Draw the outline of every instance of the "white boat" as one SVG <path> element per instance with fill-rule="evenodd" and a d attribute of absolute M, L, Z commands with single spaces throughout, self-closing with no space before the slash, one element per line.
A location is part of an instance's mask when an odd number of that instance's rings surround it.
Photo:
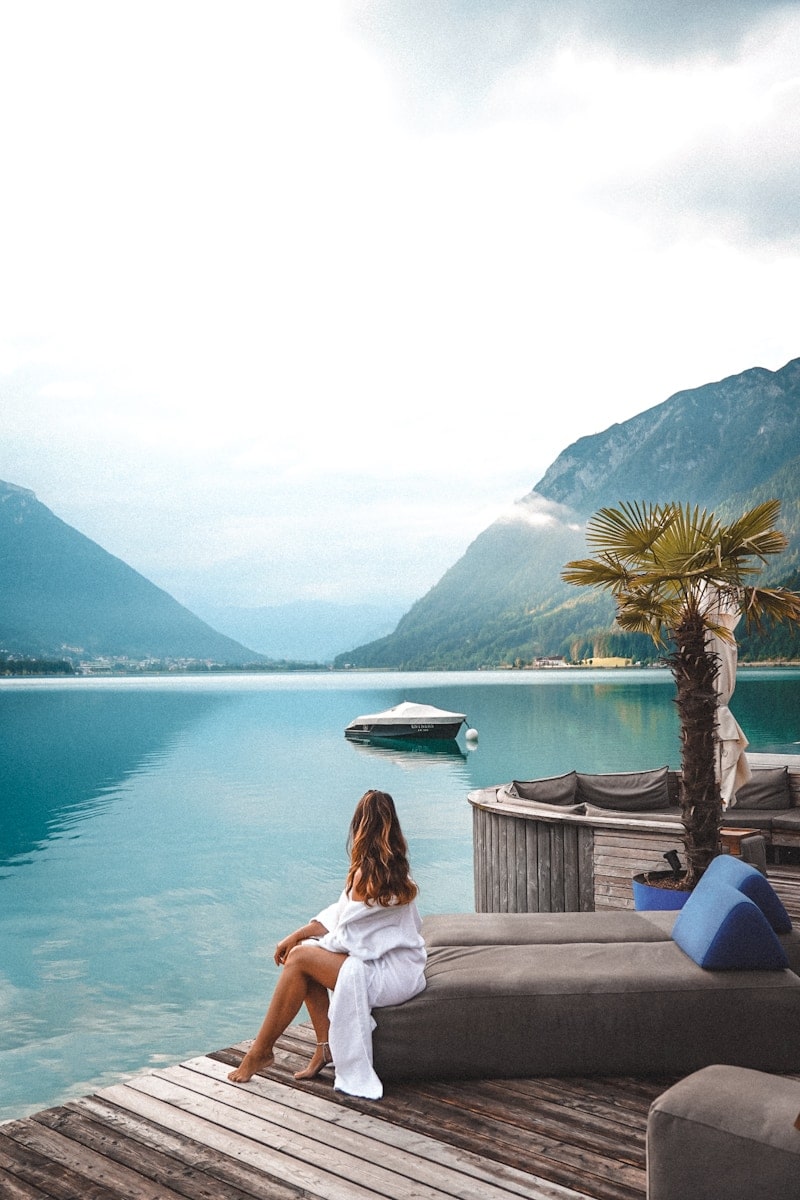
<path fill-rule="evenodd" d="M 360 739 L 383 738 L 421 740 L 441 740 L 454 739 L 467 717 L 463 714 L 450 712 L 428 705 L 405 701 L 381 713 L 363 715 L 354 719 L 345 729 L 345 737 L 356 740 Z"/>

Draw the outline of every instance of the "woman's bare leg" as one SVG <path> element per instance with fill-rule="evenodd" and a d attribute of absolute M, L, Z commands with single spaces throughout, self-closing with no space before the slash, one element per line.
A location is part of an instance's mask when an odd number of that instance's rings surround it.
<path fill-rule="evenodd" d="M 313 979 L 309 984 L 305 1002 L 315 1032 L 317 1045 L 308 1066 L 294 1075 L 299 1080 L 314 1078 L 324 1066 L 332 1061 L 328 1047 L 328 1040 L 330 1024 L 329 1017 L 329 994 L 327 988 Z"/>
<path fill-rule="evenodd" d="M 313 988 L 315 984 L 326 990 L 334 988 L 341 967 L 347 956 L 331 952 L 320 947 L 300 944 L 290 951 L 260 1030 L 240 1066 L 227 1077 L 234 1082 L 246 1082 L 258 1071 L 270 1065 L 274 1060 L 273 1049 L 274 1043 L 290 1024 L 312 990 L 312 1006 L 319 1003 L 320 993 Z"/>

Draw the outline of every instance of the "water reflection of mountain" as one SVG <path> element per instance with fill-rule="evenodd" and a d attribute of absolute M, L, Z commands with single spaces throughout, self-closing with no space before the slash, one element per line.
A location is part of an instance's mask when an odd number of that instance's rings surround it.
<path fill-rule="evenodd" d="M 0 693 L 0 864 L 32 851 L 54 832 L 83 817 L 107 801 L 107 797 L 148 760 L 163 753 L 178 735 L 224 701 L 222 696 L 150 690 L 96 690 L 65 687 L 51 690 L 11 690 Z"/>
<path fill-rule="evenodd" d="M 447 740 L 436 739 L 415 741 L 410 739 L 398 739 L 374 737 L 367 741 L 354 741 L 348 739 L 348 743 L 360 753 L 390 760 L 398 764 L 428 766 L 432 757 L 450 761 L 457 760 L 464 761 L 466 756 L 455 739 Z"/>

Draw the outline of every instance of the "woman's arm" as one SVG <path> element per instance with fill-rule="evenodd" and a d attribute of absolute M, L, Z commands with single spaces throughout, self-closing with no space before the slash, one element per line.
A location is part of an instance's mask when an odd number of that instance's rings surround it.
<path fill-rule="evenodd" d="M 277 945 L 274 957 L 276 964 L 280 965 L 284 963 L 289 952 L 294 946 L 307 939 L 323 937 L 328 931 L 322 923 L 316 920 L 312 920 L 308 924 L 283 938 Z"/>

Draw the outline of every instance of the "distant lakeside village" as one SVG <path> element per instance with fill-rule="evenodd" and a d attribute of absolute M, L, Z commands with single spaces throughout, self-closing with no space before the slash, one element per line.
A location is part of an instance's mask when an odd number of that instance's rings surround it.
<path fill-rule="evenodd" d="M 0 653 L 0 677 L 106 677 L 221 674 L 264 674 L 331 671 L 359 673 L 402 672 L 398 667 L 362 667 L 347 663 L 338 666 L 328 663 L 281 660 L 257 660 L 240 664 L 186 658 L 144 659 L 104 656 L 93 659 L 41 658 Z M 666 670 L 668 666 L 665 660 L 642 661 L 619 657 L 592 657 L 573 662 L 562 656 L 542 656 L 527 662 L 501 663 L 471 668 L 476 671 L 541 671 L 595 669 L 611 670 L 638 669 Z M 751 667 L 797 667 L 800 663 L 792 658 L 739 663 L 740 669 Z M 464 668 L 443 668 L 429 668 L 434 673 Z"/>

